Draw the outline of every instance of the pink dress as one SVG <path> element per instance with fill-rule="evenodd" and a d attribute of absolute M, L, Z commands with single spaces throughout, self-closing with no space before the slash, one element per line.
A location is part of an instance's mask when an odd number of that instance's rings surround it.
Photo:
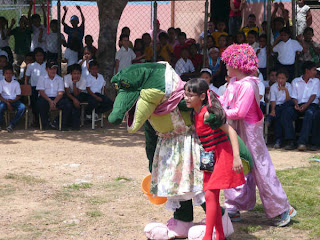
<path fill-rule="evenodd" d="M 251 153 L 253 158 L 253 167 L 251 172 L 246 175 L 246 183 L 239 187 L 224 190 L 225 196 L 225 202 L 227 209 L 232 211 L 245 210 L 249 210 L 254 208 L 256 201 L 256 186 L 258 187 L 260 196 L 265 210 L 266 216 L 270 218 L 276 217 L 290 208 L 287 196 L 283 189 L 277 176 L 270 156 L 263 137 L 263 115 L 258 104 L 259 103 L 258 78 L 249 76 L 238 81 L 234 78 L 232 78 L 224 95 L 219 98 L 226 112 L 229 124 L 235 129 L 246 145 Z"/>

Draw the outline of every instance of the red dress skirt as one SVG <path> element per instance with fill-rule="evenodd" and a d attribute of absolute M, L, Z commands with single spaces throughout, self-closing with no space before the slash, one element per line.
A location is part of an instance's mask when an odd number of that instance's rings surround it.
<path fill-rule="evenodd" d="M 205 151 L 207 152 L 214 151 L 215 157 L 215 163 L 214 167 L 213 172 L 204 172 L 203 179 L 203 190 L 218 189 L 225 189 L 234 188 L 241 185 L 245 183 L 244 175 L 243 172 L 237 173 L 232 169 L 233 165 L 233 154 L 232 147 L 225 132 L 223 132 L 220 128 L 216 129 L 211 129 L 211 127 L 204 123 L 204 116 L 207 111 L 207 109 L 205 105 L 198 114 L 195 114 L 195 126 L 197 134 Z"/>

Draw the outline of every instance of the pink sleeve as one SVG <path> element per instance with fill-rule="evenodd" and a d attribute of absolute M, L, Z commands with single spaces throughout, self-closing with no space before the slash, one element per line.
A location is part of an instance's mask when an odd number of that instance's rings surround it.
<path fill-rule="evenodd" d="M 234 107 L 231 109 L 225 109 L 226 114 L 228 119 L 233 119 L 231 120 L 240 119 L 244 119 L 247 115 L 253 102 L 255 99 L 255 95 L 253 86 L 249 83 L 244 83 L 239 87 L 236 101 Z"/>

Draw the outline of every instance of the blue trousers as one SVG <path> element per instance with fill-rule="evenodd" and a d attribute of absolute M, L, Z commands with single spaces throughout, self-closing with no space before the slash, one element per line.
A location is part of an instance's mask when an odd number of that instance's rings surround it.
<path fill-rule="evenodd" d="M 236 16 L 234 17 L 229 17 L 229 35 L 235 36 L 238 31 L 240 30 L 242 22 L 242 17 L 240 16 Z"/>
<path fill-rule="evenodd" d="M 13 102 L 15 103 L 10 103 L 12 107 L 16 110 L 16 114 L 15 116 L 10 123 L 11 126 L 14 127 L 16 126 L 20 119 L 23 115 L 26 109 L 25 105 L 18 100 L 19 101 Z M 3 114 L 7 109 L 7 104 L 3 102 L 0 102 L 0 125 L 4 124 L 3 123 Z"/>
<path fill-rule="evenodd" d="M 315 112 L 312 125 L 312 136 L 311 143 L 314 145 L 320 146 L 320 109 L 319 109 Z"/>
<path fill-rule="evenodd" d="M 96 113 L 103 113 L 108 111 L 112 109 L 113 107 L 113 101 L 106 96 L 103 95 L 98 93 L 94 93 L 101 98 L 102 98 L 102 102 L 97 101 L 93 96 L 89 95 L 88 96 L 88 104 L 86 108 L 86 114 L 89 115 L 91 114 L 93 109 L 96 109 Z"/>
<path fill-rule="evenodd" d="M 268 115 L 267 119 L 268 117 L 269 122 L 273 122 L 274 120 L 274 131 L 275 139 L 276 143 L 278 141 L 282 142 L 283 138 L 283 128 L 284 130 L 281 120 L 281 118 L 285 109 L 288 108 L 295 106 L 292 100 L 289 100 L 282 104 L 276 105 L 275 109 L 276 117 Z"/>
<path fill-rule="evenodd" d="M 298 144 L 307 144 L 309 139 L 309 136 L 311 132 L 315 113 L 318 111 L 319 107 L 317 104 L 312 103 L 309 106 L 304 112 L 300 112 L 294 109 L 294 107 L 289 107 L 284 109 L 281 118 L 281 123 L 284 129 L 285 135 L 285 139 L 288 140 L 295 140 L 296 138 L 295 130 L 293 126 L 293 121 L 297 120 L 300 115 L 304 117 L 300 134 L 298 141 Z M 300 104 L 298 105 L 300 106 L 304 103 Z"/>

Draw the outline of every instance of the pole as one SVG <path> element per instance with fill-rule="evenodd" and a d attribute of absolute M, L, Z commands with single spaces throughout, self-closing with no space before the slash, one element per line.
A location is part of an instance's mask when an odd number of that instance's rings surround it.
<path fill-rule="evenodd" d="M 270 59 L 268 55 L 268 48 L 271 48 L 271 30 L 272 32 L 271 27 L 271 0 L 268 0 L 267 3 L 267 73 L 269 72 L 270 66 Z"/>
<path fill-rule="evenodd" d="M 157 1 L 155 1 L 154 4 L 154 11 L 152 12 L 154 12 L 153 16 L 154 14 L 153 23 L 153 62 L 156 62 L 157 60 L 157 32 L 158 28 L 157 23 Z"/>
<path fill-rule="evenodd" d="M 33 0 L 33 14 L 35 14 L 36 13 L 35 8 L 35 4 L 36 4 L 35 0 Z"/>
<path fill-rule="evenodd" d="M 58 0 L 57 3 L 57 12 L 58 28 L 58 44 L 57 42 L 58 46 L 58 74 L 61 75 L 61 64 L 62 56 L 61 39 L 61 4 L 60 0 Z"/>
<path fill-rule="evenodd" d="M 49 29 L 50 19 L 49 21 L 50 17 L 49 18 L 50 11 L 49 0 L 47 0 L 47 14 L 46 18 L 47 16 L 46 22 L 47 20 L 47 33 L 49 33 Z"/>
<path fill-rule="evenodd" d="M 294 0 L 292 0 L 292 20 L 293 26 L 292 31 L 293 39 L 297 38 L 296 37 L 297 32 L 296 29 L 297 25 L 296 20 L 296 1 Z"/>
<path fill-rule="evenodd" d="M 205 9 L 204 26 L 204 37 L 203 54 L 203 67 L 205 67 L 205 65 L 207 57 L 207 40 L 208 32 L 207 28 L 208 22 L 208 9 L 209 5 L 208 0 L 206 0 L 205 5 Z"/>
<path fill-rule="evenodd" d="M 171 1 L 171 27 L 174 27 L 175 25 L 175 2 L 173 1 Z"/>

